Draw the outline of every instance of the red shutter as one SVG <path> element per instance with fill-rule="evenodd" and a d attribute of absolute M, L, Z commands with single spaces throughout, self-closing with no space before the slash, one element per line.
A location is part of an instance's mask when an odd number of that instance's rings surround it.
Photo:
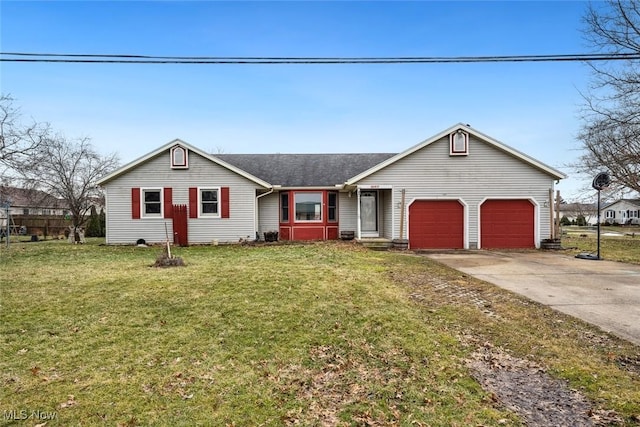
<path fill-rule="evenodd" d="M 221 217 L 224 218 L 229 218 L 230 216 L 229 203 L 229 187 L 222 187 L 221 190 Z"/>
<path fill-rule="evenodd" d="M 173 213 L 172 192 L 172 188 L 164 188 L 164 197 L 163 201 L 164 207 L 164 217 L 167 218 L 173 218 Z"/>
<path fill-rule="evenodd" d="M 132 211 L 132 219 L 140 219 L 141 210 L 140 199 L 140 188 L 133 188 L 131 189 Z"/>
<path fill-rule="evenodd" d="M 194 187 L 190 187 L 192 188 L 189 188 L 189 218 L 198 218 L 198 189 Z"/>

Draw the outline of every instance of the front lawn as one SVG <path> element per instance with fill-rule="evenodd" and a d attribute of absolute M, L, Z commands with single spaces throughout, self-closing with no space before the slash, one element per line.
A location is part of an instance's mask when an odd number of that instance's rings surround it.
<path fill-rule="evenodd" d="M 352 244 L 334 243 L 174 248 L 188 266 L 164 269 L 151 267 L 161 249 L 99 246 L 95 241 L 79 246 L 56 241 L 18 244 L 0 250 L 1 297 L 0 330 L 2 342 L 0 407 L 3 425 L 107 425 L 111 426 L 274 425 L 521 425 L 519 417 L 498 405 L 471 376 L 466 361 L 475 350 L 489 342 L 517 356 L 534 360 L 593 400 L 597 408 L 614 410 L 631 425 L 640 415 L 640 360 L 637 347 L 606 335 L 582 323 L 447 268 L 425 258 L 405 253 L 368 251 Z M 481 306 L 463 295 L 481 295 L 486 304 Z"/>

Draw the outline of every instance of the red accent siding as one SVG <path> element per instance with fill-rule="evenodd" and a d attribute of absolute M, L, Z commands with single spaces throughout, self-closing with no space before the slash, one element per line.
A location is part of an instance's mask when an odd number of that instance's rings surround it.
<path fill-rule="evenodd" d="M 229 187 L 222 187 L 221 190 L 221 217 L 224 218 L 229 218 L 230 216 L 229 201 Z"/>
<path fill-rule="evenodd" d="M 330 240 L 337 240 L 338 238 L 338 228 L 336 227 L 327 227 L 327 239 Z"/>
<path fill-rule="evenodd" d="M 181 246 L 188 246 L 188 228 L 187 209 L 187 205 L 176 205 L 172 207 L 173 209 L 173 224 L 174 240 L 174 244 Z"/>
<path fill-rule="evenodd" d="M 141 197 L 140 193 L 140 188 L 133 188 L 131 189 L 132 211 L 132 219 L 140 219 L 141 212 L 140 197 Z"/>
<path fill-rule="evenodd" d="M 420 200 L 411 204 L 409 211 L 409 244 L 412 249 L 464 249 L 464 209 L 462 204 L 456 200 Z"/>
<path fill-rule="evenodd" d="M 279 240 L 287 240 L 285 241 L 291 240 L 291 227 L 282 227 L 282 225 L 279 229 Z"/>
<path fill-rule="evenodd" d="M 510 248 L 535 248 L 534 235 L 534 205 L 528 200 L 487 200 L 481 206 L 480 210 L 481 244 L 482 248 L 497 248 L 501 249 Z"/>
<path fill-rule="evenodd" d="M 198 218 L 198 189 L 194 187 L 190 187 L 192 188 L 189 188 L 189 218 Z"/>
<path fill-rule="evenodd" d="M 164 195 L 163 199 L 164 211 L 164 217 L 167 218 L 172 218 L 173 216 L 172 192 L 172 188 L 164 188 Z"/>
<path fill-rule="evenodd" d="M 324 228 L 321 224 L 316 226 L 300 226 L 296 227 L 294 226 L 292 230 L 293 234 L 292 240 L 324 240 Z"/>
<path fill-rule="evenodd" d="M 318 190 L 302 190 L 281 191 L 279 199 L 280 231 L 279 240 L 327 240 L 338 239 L 338 233 L 339 223 L 338 219 L 339 201 L 339 195 L 336 191 Z M 296 220 L 295 194 L 310 193 L 322 193 L 322 221 L 304 221 Z M 335 193 L 335 220 L 329 221 L 329 193 Z M 286 220 L 282 218 L 283 212 L 283 199 L 286 195 L 288 217 Z"/>

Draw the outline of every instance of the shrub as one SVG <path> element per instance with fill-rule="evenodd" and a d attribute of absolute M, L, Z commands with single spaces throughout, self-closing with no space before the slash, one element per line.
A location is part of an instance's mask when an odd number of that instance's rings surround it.
<path fill-rule="evenodd" d="M 579 214 L 576 220 L 576 224 L 579 226 L 586 226 L 587 224 L 587 222 L 584 216 Z"/>

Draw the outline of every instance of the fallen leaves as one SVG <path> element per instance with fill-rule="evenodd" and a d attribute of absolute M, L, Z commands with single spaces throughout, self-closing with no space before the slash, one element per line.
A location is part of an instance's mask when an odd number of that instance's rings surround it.
<path fill-rule="evenodd" d="M 69 394 L 66 402 L 63 402 L 58 406 L 63 409 L 68 408 L 69 408 L 76 405 L 77 403 L 75 399 L 75 397 L 76 396 Z"/>

